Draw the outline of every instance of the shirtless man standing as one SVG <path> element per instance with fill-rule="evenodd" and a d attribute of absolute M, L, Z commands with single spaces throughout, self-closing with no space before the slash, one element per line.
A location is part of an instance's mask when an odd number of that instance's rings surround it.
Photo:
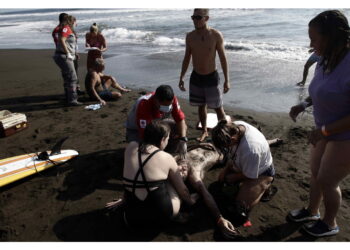
<path fill-rule="evenodd" d="M 193 70 L 190 80 L 190 103 L 194 106 L 198 106 L 199 119 L 203 128 L 203 133 L 197 140 L 201 142 L 205 140 L 208 135 L 206 120 L 207 120 L 207 107 L 212 108 L 216 111 L 218 120 L 225 120 L 225 113 L 223 107 L 222 94 L 219 87 L 220 78 L 216 68 L 216 52 L 218 53 L 223 72 L 225 79 L 224 84 L 223 93 L 227 93 L 229 91 L 230 87 L 228 71 L 228 66 L 225 53 L 223 38 L 222 34 L 218 31 L 207 26 L 207 22 L 209 19 L 209 9 L 194 9 L 194 13 L 191 17 L 196 29 L 186 35 L 186 46 L 185 55 L 183 61 L 179 84 L 179 90 L 186 91 L 183 80 L 192 56 Z"/>

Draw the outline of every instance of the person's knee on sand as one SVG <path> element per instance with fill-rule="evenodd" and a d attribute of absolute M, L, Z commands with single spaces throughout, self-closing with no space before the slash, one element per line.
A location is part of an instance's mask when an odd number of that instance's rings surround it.
<path fill-rule="evenodd" d="M 246 205 L 249 210 L 250 210 L 257 204 L 258 204 L 261 198 L 265 192 L 271 185 L 272 180 L 273 182 L 273 177 L 267 176 L 261 176 L 257 179 L 253 180 L 247 180 L 242 182 L 239 188 L 239 191 L 237 195 L 236 200 L 241 202 Z"/>
<path fill-rule="evenodd" d="M 112 93 L 112 99 L 116 100 L 120 98 L 121 96 L 122 98 L 122 94 L 118 92 L 114 91 L 110 92 Z"/>

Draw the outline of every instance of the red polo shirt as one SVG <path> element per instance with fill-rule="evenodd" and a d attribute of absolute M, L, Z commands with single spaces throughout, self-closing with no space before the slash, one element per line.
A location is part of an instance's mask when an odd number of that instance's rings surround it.
<path fill-rule="evenodd" d="M 136 118 L 136 123 L 139 129 L 140 138 L 143 138 L 144 130 L 147 124 L 149 124 L 152 120 L 161 118 L 164 114 L 163 112 L 159 111 L 159 109 L 156 105 L 155 100 L 155 92 L 153 92 L 143 96 L 139 102 L 137 107 Z M 176 123 L 177 123 L 185 119 L 185 116 L 183 112 L 180 108 L 180 106 L 176 97 L 175 95 L 172 104 L 172 109 L 171 114 Z"/>

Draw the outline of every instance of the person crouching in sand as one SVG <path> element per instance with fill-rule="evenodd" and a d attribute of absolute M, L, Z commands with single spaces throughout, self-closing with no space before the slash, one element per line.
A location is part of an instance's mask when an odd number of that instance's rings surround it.
<path fill-rule="evenodd" d="M 124 160 L 123 180 L 124 190 L 124 203 L 125 207 L 124 214 L 124 221 L 130 227 L 135 229 L 140 228 L 160 226 L 174 218 L 178 215 L 181 203 L 183 201 L 190 205 L 194 204 L 196 199 L 190 195 L 189 191 L 184 183 L 177 164 L 174 158 L 169 154 L 163 151 L 167 145 L 169 140 L 170 128 L 164 121 L 158 120 L 154 120 L 146 126 L 143 141 L 140 143 L 133 141 L 129 143 L 125 151 Z M 116 205 L 114 203 L 109 205 Z"/>
<path fill-rule="evenodd" d="M 270 151 L 269 144 L 274 143 L 278 144 L 282 141 L 278 139 L 268 141 L 260 131 L 248 123 L 241 121 L 232 121 L 221 120 L 212 130 L 212 140 L 216 148 L 227 157 L 228 161 L 225 167 L 219 175 L 219 182 L 234 186 L 237 191 L 231 195 L 236 195 L 233 207 L 232 212 L 237 214 L 232 217 L 241 217 L 241 223 L 249 222 L 248 215 L 252 208 L 260 201 L 264 194 L 272 192 L 270 188 L 274 179 L 275 171 L 272 156 Z"/>
<path fill-rule="evenodd" d="M 221 213 L 213 196 L 208 190 L 203 182 L 206 171 L 211 168 L 216 164 L 222 161 L 222 154 L 219 153 L 211 143 L 203 143 L 189 146 L 184 160 L 179 154 L 174 157 L 179 167 L 180 174 L 183 178 L 200 196 L 202 198 L 205 205 L 212 215 L 222 235 L 227 239 L 233 239 L 240 235 L 230 221 L 225 218 Z M 114 210 L 125 205 L 125 198 L 117 199 L 106 204 L 106 208 Z M 270 146 L 278 145 L 284 142 L 280 139 L 276 138 L 267 141 Z M 233 218 L 236 214 L 230 215 L 228 215 Z M 169 124 L 168 120 L 163 122 Z M 236 221 L 235 218 L 232 220 Z"/>
<path fill-rule="evenodd" d="M 169 152 L 179 152 L 184 158 L 187 151 L 187 143 L 188 139 L 186 135 L 187 133 L 187 127 L 185 119 L 185 115 L 181 108 L 172 88 L 170 85 L 159 85 L 155 92 L 149 93 L 138 98 L 129 112 L 126 123 L 126 142 L 137 141 L 141 141 L 143 137 L 145 127 L 152 121 L 158 119 L 166 120 L 172 129 L 169 142 L 166 151 Z"/>
<path fill-rule="evenodd" d="M 85 80 L 85 87 L 87 92 L 89 96 L 92 100 L 98 100 L 102 105 L 106 105 L 106 101 L 115 100 L 121 97 L 123 92 L 124 93 L 130 92 L 130 90 L 122 87 L 116 80 L 114 77 L 108 75 L 104 75 L 103 72 L 105 68 L 104 60 L 100 58 L 96 58 L 94 66 L 87 74 Z M 120 91 L 113 91 L 109 90 L 111 87 Z"/>
<path fill-rule="evenodd" d="M 148 180 L 158 179 L 161 175 L 165 178 L 164 170 L 168 165 L 172 166 L 167 178 L 174 185 L 168 187 L 173 209 L 169 208 L 171 204 L 165 194 L 161 197 L 156 196 L 161 192 L 164 193 L 160 188 L 156 193 L 149 198 L 150 192 L 146 190 L 147 184 L 150 188 L 152 183 L 158 184 L 160 181 L 139 181 L 135 175 L 137 168 L 137 153 L 142 154 L 143 149 L 151 143 L 145 144 L 153 140 L 160 140 L 160 137 L 154 127 L 159 126 L 169 129 L 167 137 L 169 138 L 170 128 L 168 121 L 155 120 L 146 126 L 144 133 L 144 139 L 139 150 L 137 150 L 139 144 L 134 141 L 130 143 L 125 152 L 125 160 L 123 177 L 124 181 L 125 191 L 124 198 L 111 202 L 107 203 L 106 207 L 113 210 L 121 206 L 125 208 L 125 214 L 130 214 L 130 218 L 125 217 L 126 223 L 130 226 L 129 220 L 136 221 L 145 221 L 151 219 L 153 214 L 139 211 L 148 211 L 142 204 L 148 204 L 152 207 L 156 207 L 163 204 L 167 210 L 167 216 L 163 216 L 163 222 L 169 221 L 169 218 L 175 218 L 179 211 L 180 205 L 180 200 L 174 191 L 172 187 L 176 189 L 181 198 L 188 203 L 188 189 L 183 185 L 183 181 L 178 179 L 178 175 L 174 175 L 173 171 L 180 174 L 183 179 L 188 181 L 191 186 L 195 189 L 202 198 L 206 206 L 211 213 L 218 227 L 225 238 L 229 239 L 233 239 L 239 234 L 230 222 L 222 216 L 212 196 L 208 191 L 203 181 L 205 170 L 217 162 L 220 156 L 211 144 L 205 145 L 196 145 L 187 152 L 185 161 L 179 154 L 174 158 L 169 154 L 165 152 L 155 154 L 149 164 L 145 165 L 145 170 L 149 170 L 142 176 L 147 176 Z M 137 193 L 137 189 L 132 189 L 136 179 L 137 180 L 136 187 L 144 188 L 139 196 L 143 198 L 147 195 L 149 201 L 142 202 L 134 198 Z M 149 151 L 150 153 L 157 152 L 156 145 L 158 144 L 154 142 Z M 160 204 L 149 204 L 152 198 Z M 165 142 L 159 148 L 163 150 L 167 146 Z M 159 211 L 151 210 L 156 214 L 161 215 Z M 149 221 L 145 225 L 154 225 Z M 138 174 L 142 174 L 142 170 L 138 170 Z M 169 211 L 173 211 L 172 215 Z M 177 160 L 179 167 L 175 160 Z M 197 197 L 195 193 L 193 196 Z M 128 178 L 133 177 L 133 179 Z"/>

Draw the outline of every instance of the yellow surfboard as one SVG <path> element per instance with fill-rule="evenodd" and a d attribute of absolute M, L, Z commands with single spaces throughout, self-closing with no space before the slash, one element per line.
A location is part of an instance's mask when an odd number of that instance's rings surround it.
<path fill-rule="evenodd" d="M 78 152 L 74 150 L 62 150 L 58 153 L 50 156 L 51 151 L 47 151 L 48 158 L 45 160 L 40 160 L 38 157 L 39 153 L 33 153 L 7 158 L 0 161 L 0 187 L 1 187 L 26 177 L 42 171 L 56 165 L 61 164 L 77 156 Z"/>

